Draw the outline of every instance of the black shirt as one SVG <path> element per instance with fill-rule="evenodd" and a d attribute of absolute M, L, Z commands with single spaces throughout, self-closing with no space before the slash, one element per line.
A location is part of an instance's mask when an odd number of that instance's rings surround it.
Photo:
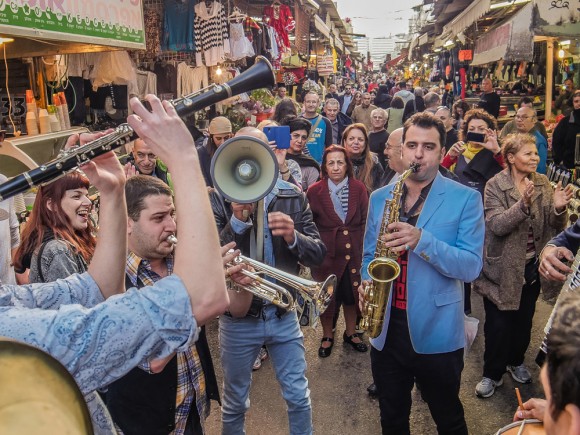
<path fill-rule="evenodd" d="M 384 129 L 378 132 L 369 132 L 369 143 L 370 151 L 376 153 L 381 165 L 385 170 L 386 164 L 384 153 L 385 147 L 388 139 L 389 133 Z"/>
<path fill-rule="evenodd" d="M 483 92 L 478 103 L 478 107 L 483 109 L 493 116 L 497 119 L 499 115 L 500 105 L 500 97 L 496 92 L 492 92 L 487 94 Z"/>

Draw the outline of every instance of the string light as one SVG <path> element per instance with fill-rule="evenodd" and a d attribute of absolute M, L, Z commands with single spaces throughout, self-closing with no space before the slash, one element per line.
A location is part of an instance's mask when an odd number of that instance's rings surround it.
<path fill-rule="evenodd" d="M 221 76 L 222 74 L 222 70 L 220 66 L 218 66 L 216 70 L 216 74 L 217 76 Z"/>

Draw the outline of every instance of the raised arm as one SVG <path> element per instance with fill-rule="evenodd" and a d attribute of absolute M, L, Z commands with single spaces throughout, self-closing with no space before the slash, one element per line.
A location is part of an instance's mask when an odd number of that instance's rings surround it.
<path fill-rule="evenodd" d="M 96 249 L 88 269 L 90 274 L 97 284 L 105 298 L 124 291 L 124 278 L 127 248 L 126 233 L 126 209 L 124 191 L 125 175 L 123 169 L 114 153 L 109 152 L 82 166 L 82 169 L 100 194 L 101 204 L 100 208 L 98 241 Z M 105 134 L 106 132 L 92 134 L 80 134 L 81 145 Z M 78 138 L 72 137 L 72 141 Z"/>
<path fill-rule="evenodd" d="M 151 113 L 135 97 L 131 101 L 131 106 L 135 114 L 129 117 L 128 122 L 166 164 L 171 172 L 175 195 L 177 230 L 179 241 L 176 247 L 174 273 L 181 278 L 189 294 L 193 313 L 198 324 L 202 324 L 227 310 L 228 300 L 217 232 L 206 188 L 193 138 L 171 104 L 167 102 L 162 102 L 155 96 L 149 94 L 146 98 L 151 105 Z"/>

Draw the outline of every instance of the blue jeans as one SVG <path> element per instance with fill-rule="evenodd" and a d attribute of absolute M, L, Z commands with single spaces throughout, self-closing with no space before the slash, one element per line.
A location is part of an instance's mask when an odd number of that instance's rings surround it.
<path fill-rule="evenodd" d="M 266 345 L 284 398 L 287 404 L 290 435 L 312 434 L 312 411 L 306 371 L 305 351 L 302 334 L 295 311 L 288 312 L 279 319 L 276 315 L 276 306 L 266 305 L 261 317 L 232 318 L 227 316 L 220 316 L 220 347 L 224 378 L 223 389 L 222 422 L 222 435 L 232 435 L 245 434 L 245 414 L 250 405 L 249 395 L 252 377 L 252 366 L 262 345 Z"/>

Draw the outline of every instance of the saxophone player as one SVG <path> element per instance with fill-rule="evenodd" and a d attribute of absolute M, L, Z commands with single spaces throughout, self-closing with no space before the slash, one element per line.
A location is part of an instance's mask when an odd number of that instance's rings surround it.
<path fill-rule="evenodd" d="M 411 404 L 411 392 L 415 379 L 420 383 L 423 397 L 427 402 L 440 434 L 468 434 L 463 409 L 459 396 L 464 344 L 463 283 L 473 281 L 481 272 L 484 236 L 483 209 L 479 193 L 439 175 L 439 163 L 445 151 L 445 128 L 441 121 L 428 113 L 419 113 L 410 118 L 404 126 L 401 156 L 407 168 L 413 163 L 420 167 L 404 181 L 400 203 L 392 205 L 400 208 L 400 221 L 389 222 L 385 234 L 381 234 L 382 218 L 387 201 L 392 197 L 393 183 L 378 190 L 371 195 L 364 244 L 362 271 L 363 283 L 359 288 L 359 294 L 363 295 L 365 285 L 371 285 L 367 266 L 374 257 L 378 237 L 385 241 L 385 246 L 398 255 L 396 260 L 400 266 L 400 274 L 393 281 L 380 334 L 371 341 L 371 360 L 373 379 L 377 386 L 383 434 L 410 434 L 409 419 Z"/>

